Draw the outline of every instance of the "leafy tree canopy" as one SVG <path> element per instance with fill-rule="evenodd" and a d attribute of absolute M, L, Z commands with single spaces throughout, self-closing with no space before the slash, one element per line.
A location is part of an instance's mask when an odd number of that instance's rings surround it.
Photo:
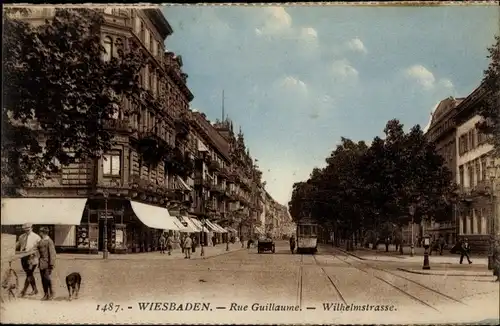
<path fill-rule="evenodd" d="M 57 169 L 56 158 L 63 166 L 80 160 L 97 157 L 112 147 L 113 139 L 106 127 L 125 97 L 136 108 L 147 103 L 151 107 L 161 107 L 161 102 L 145 95 L 145 91 L 139 83 L 138 74 L 147 63 L 146 57 L 130 39 L 125 43 L 125 47 L 115 55 L 108 54 L 111 60 L 104 60 L 105 50 L 101 43 L 101 27 L 105 20 L 99 11 L 88 9 L 57 9 L 54 18 L 39 26 L 31 25 L 13 15 L 7 15 L 4 21 L 3 89 L 2 124 L 3 129 L 2 152 L 2 181 L 19 188 L 40 179 Z"/>
<path fill-rule="evenodd" d="M 496 156 L 500 156 L 500 36 L 495 36 L 495 44 L 488 49 L 489 53 L 488 57 L 491 60 L 487 70 L 484 71 L 483 84 L 487 91 L 485 99 L 481 102 L 480 114 L 486 119 L 478 124 L 478 126 L 481 131 L 492 136 L 491 140 L 494 146 Z"/>
<path fill-rule="evenodd" d="M 383 225 L 402 225 L 410 221 L 409 206 L 415 207 L 414 219 L 416 223 L 423 218 L 431 218 L 438 221 L 448 217 L 447 212 L 454 197 L 455 190 L 450 171 L 443 165 L 443 160 L 432 144 L 428 142 L 419 126 L 414 126 L 409 132 L 405 132 L 402 124 L 397 120 L 390 120 L 384 129 L 385 139 L 376 136 L 369 147 L 363 142 L 356 143 L 343 137 L 341 143 L 326 160 L 327 166 L 323 169 L 315 169 L 307 181 L 295 184 L 289 205 L 291 213 L 295 220 L 305 215 L 310 215 L 323 225 L 340 228 L 348 232 L 363 229 L 377 228 Z"/>

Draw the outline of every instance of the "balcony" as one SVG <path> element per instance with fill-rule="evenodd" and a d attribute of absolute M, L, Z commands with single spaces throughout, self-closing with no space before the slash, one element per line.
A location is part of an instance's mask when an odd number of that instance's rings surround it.
<path fill-rule="evenodd" d="M 132 131 L 128 119 L 109 119 L 111 120 L 104 121 L 104 129 L 109 130 L 121 132 L 130 132 Z"/>
<path fill-rule="evenodd" d="M 212 185 L 210 189 L 210 191 L 214 193 L 223 194 L 225 191 L 225 187 L 224 187 L 220 184 L 216 184 L 218 185 Z"/>
<path fill-rule="evenodd" d="M 215 160 L 211 160 L 208 165 L 208 169 L 211 171 L 221 172 L 221 167 L 219 163 Z"/>
<path fill-rule="evenodd" d="M 485 180 L 480 180 L 472 189 L 472 193 L 480 195 L 490 195 L 491 193 L 491 184 L 490 182 Z"/>

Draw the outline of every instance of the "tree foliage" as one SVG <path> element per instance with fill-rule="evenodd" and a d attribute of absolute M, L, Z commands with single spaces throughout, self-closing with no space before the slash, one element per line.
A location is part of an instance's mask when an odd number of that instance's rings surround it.
<path fill-rule="evenodd" d="M 488 57 L 491 60 L 487 70 L 484 71 L 483 83 L 482 85 L 487 89 L 486 96 L 482 102 L 481 107 L 479 112 L 485 119 L 478 124 L 478 127 L 483 133 L 491 135 L 491 141 L 494 146 L 496 155 L 500 156 L 500 36 L 495 36 L 495 44 L 488 49 L 489 53 Z"/>
<path fill-rule="evenodd" d="M 130 40 L 126 43 L 127 48 L 121 50 L 109 60 L 104 60 L 105 50 L 101 43 L 101 27 L 105 20 L 99 11 L 88 9 L 57 9 L 54 18 L 39 26 L 34 26 L 7 14 L 4 21 L 3 89 L 2 124 L 3 129 L 2 156 L 2 181 L 14 185 L 16 189 L 42 179 L 57 169 L 56 159 L 63 165 L 99 156 L 112 147 L 113 137 L 106 127 L 125 98 L 137 108 L 146 104 L 153 107 L 162 106 L 149 97 L 139 83 L 138 74 L 147 63 L 146 55 Z"/>
<path fill-rule="evenodd" d="M 436 153 L 433 144 L 428 142 L 419 126 L 412 127 L 406 134 L 399 120 L 390 120 L 384 129 L 385 139 L 376 136 L 369 147 L 363 142 L 356 143 L 343 137 L 341 142 L 326 160 L 327 166 L 322 169 L 315 169 L 307 181 L 294 184 L 292 198 L 289 204 L 290 212 L 296 221 L 305 215 L 309 215 L 325 226 L 341 229 L 349 234 L 360 229 L 375 229 L 383 225 L 401 226 L 410 220 L 409 209 L 410 205 L 415 207 L 414 219 L 417 224 L 422 218 L 431 218 L 438 221 L 449 217 L 448 211 L 454 198 L 455 190 L 450 171 L 444 166 L 442 157 Z"/>

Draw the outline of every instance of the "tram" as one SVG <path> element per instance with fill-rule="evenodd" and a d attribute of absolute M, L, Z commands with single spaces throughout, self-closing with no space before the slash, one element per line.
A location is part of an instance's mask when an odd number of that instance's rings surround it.
<path fill-rule="evenodd" d="M 296 236 L 297 242 L 297 253 L 309 252 L 313 254 L 317 252 L 318 232 L 319 226 L 315 222 L 308 218 L 306 219 L 301 219 L 297 224 Z"/>

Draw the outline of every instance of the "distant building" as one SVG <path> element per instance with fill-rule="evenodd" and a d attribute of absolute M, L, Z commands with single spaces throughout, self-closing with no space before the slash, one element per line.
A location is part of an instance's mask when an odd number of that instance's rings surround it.
<path fill-rule="evenodd" d="M 435 144 L 437 153 L 443 157 L 444 163 L 455 177 L 457 169 L 456 123 L 454 119 L 457 106 L 465 99 L 461 98 L 457 99 L 450 97 L 441 101 L 436 107 L 434 111 L 431 115 L 431 119 L 427 130 L 424 131 L 427 139 Z M 453 209 L 450 209 L 445 219 L 446 221 L 439 223 L 429 221 L 422 226 L 422 233 L 426 233 L 436 239 L 442 234 L 448 243 L 455 243 L 456 239 L 456 230 L 455 215 Z"/>
<path fill-rule="evenodd" d="M 456 135 L 457 149 L 457 170 L 456 181 L 460 189 L 460 203 L 456 206 L 459 233 L 459 237 L 468 237 L 472 250 L 478 252 L 487 252 L 489 248 L 489 238 L 493 231 L 493 220 L 499 220 L 497 207 L 499 202 L 498 194 L 492 193 L 492 182 L 498 181 L 499 175 L 495 181 L 490 179 L 488 173 L 488 165 L 500 165 L 500 159 L 491 157 L 493 146 L 488 143 L 488 136 L 478 131 L 476 124 L 482 119 L 478 114 L 478 110 L 481 104 L 481 100 L 487 95 L 487 90 L 481 85 L 462 101 L 456 109 L 455 119 L 457 127 Z"/>

